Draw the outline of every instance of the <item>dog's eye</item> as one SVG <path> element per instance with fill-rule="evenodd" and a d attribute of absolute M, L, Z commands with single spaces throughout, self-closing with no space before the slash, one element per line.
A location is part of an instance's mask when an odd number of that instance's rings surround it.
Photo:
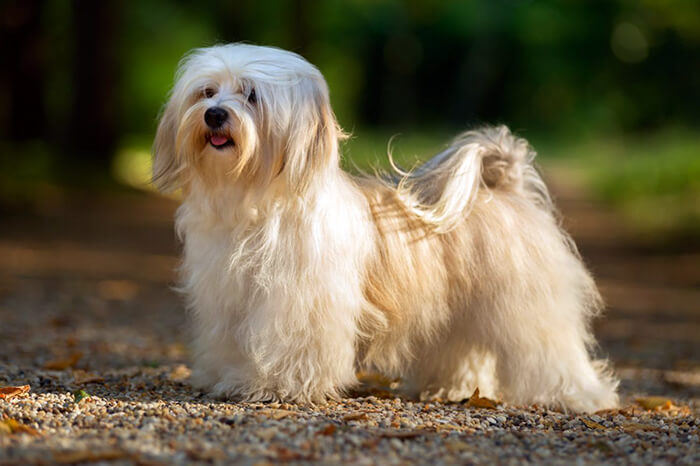
<path fill-rule="evenodd" d="M 255 89 L 251 89 L 248 95 L 248 102 L 252 104 L 258 103 L 257 102 L 257 97 L 255 91 Z"/>
<path fill-rule="evenodd" d="M 213 88 L 209 87 L 208 87 L 204 89 L 203 93 L 204 97 L 208 98 L 212 98 L 216 93 L 216 92 Z"/>

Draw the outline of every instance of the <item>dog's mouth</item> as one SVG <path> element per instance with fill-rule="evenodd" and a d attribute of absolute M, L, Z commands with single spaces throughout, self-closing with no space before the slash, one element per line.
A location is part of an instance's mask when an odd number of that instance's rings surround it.
<path fill-rule="evenodd" d="M 222 134 L 213 133 L 215 134 L 209 134 L 207 137 L 209 144 L 218 150 L 222 150 L 228 147 L 234 146 L 234 140 Z"/>

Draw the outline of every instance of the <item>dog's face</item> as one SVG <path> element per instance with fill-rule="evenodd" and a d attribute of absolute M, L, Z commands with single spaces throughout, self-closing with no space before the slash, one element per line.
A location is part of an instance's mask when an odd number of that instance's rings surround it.
<path fill-rule="evenodd" d="M 159 188 L 166 191 L 187 187 L 190 183 L 199 181 L 206 186 L 237 183 L 264 188 L 275 182 L 284 183 L 287 190 L 304 189 L 313 173 L 337 164 L 337 140 L 341 133 L 330 107 L 327 86 L 320 72 L 298 55 L 279 49 L 240 44 L 197 49 L 184 59 L 178 71 L 176 82 L 159 124 L 154 145 L 153 179 Z"/>

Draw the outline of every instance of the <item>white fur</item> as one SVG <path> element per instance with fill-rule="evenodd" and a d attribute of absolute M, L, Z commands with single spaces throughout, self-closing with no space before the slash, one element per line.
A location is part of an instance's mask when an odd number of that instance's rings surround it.
<path fill-rule="evenodd" d="M 162 116 L 154 147 L 154 181 L 163 190 L 182 189 L 184 199 L 175 221 L 183 242 L 182 289 L 188 299 L 195 326 L 195 380 L 217 394 L 251 400 L 319 401 L 339 396 L 356 382 L 355 371 L 364 368 L 403 378 L 405 390 L 417 396 L 463 399 L 478 386 L 483 394 L 519 404 L 536 403 L 579 411 L 592 411 L 617 405 L 616 382 L 603 361 L 590 360 L 594 342 L 589 323 L 602 307 L 598 292 L 568 236 L 558 227 L 546 187 L 531 164 L 534 154 L 524 140 L 515 138 L 505 127 L 487 128 L 459 135 L 444 152 L 393 183 L 390 178 L 351 177 L 339 168 L 338 141 L 344 137 L 330 109 L 327 86 L 318 70 L 296 54 L 273 48 L 235 44 L 196 50 L 183 61 L 170 99 Z M 204 112 L 213 105 L 225 108 L 230 117 L 223 130 L 236 144 L 219 150 L 208 144 Z M 216 91 L 214 96 L 201 92 L 207 87 Z M 253 88 L 258 101 L 247 99 Z"/>

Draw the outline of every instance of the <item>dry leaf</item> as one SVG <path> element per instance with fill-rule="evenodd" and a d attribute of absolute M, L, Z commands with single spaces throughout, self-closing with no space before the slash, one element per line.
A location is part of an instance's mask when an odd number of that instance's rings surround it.
<path fill-rule="evenodd" d="M 280 409 L 264 409 L 257 412 L 262 415 L 263 415 L 275 420 L 280 420 L 285 418 L 297 414 L 293 411 L 286 410 Z"/>
<path fill-rule="evenodd" d="M 471 397 L 467 400 L 466 405 L 468 407 L 484 408 L 491 409 L 495 409 L 502 402 L 498 401 L 492 400 L 488 398 L 479 396 L 479 388 L 477 387 Z"/>
<path fill-rule="evenodd" d="M 609 429 L 605 426 L 601 424 L 591 420 L 584 418 L 580 418 L 583 423 L 589 428 L 592 429 L 606 430 Z"/>
<path fill-rule="evenodd" d="M 662 430 L 659 427 L 651 425 L 636 423 L 626 423 L 620 427 L 626 432 L 647 431 L 658 431 Z"/>
<path fill-rule="evenodd" d="M 129 301 L 133 299 L 139 292 L 139 287 L 137 283 L 129 280 L 105 280 L 98 283 L 98 292 L 101 298 L 106 300 Z"/>
<path fill-rule="evenodd" d="M 53 461 L 57 463 L 68 464 L 73 464 L 89 462 L 109 461 L 126 458 L 130 456 L 128 452 L 114 449 L 114 450 L 95 451 L 90 450 L 59 452 L 53 452 Z"/>
<path fill-rule="evenodd" d="M 471 450 L 475 447 L 467 443 L 459 440 L 454 441 L 448 442 L 447 441 L 446 446 L 449 451 L 453 453 L 458 453 L 464 451 Z"/>
<path fill-rule="evenodd" d="M 362 420 L 366 420 L 368 419 L 368 415 L 366 413 L 362 412 L 355 412 L 357 413 L 352 413 L 344 416 L 342 419 L 344 422 Z"/>
<path fill-rule="evenodd" d="M 320 430 L 315 434 L 320 435 L 329 436 L 334 434 L 335 433 L 337 429 L 335 425 L 333 424 L 328 424 L 322 429 Z"/>
<path fill-rule="evenodd" d="M 0 399 L 9 399 L 25 394 L 30 391 L 30 385 L 25 385 L 21 386 L 16 386 L 0 387 Z"/>
<path fill-rule="evenodd" d="M 209 449 L 203 450 L 187 449 L 186 452 L 189 458 L 189 459 L 202 462 L 207 462 L 214 463 L 223 461 L 227 457 L 224 451 L 219 449 L 213 448 Z"/>
<path fill-rule="evenodd" d="M 0 420 L 0 424 L 5 425 L 0 430 L 13 434 L 18 433 L 25 433 L 29 435 L 36 436 L 40 435 L 37 430 L 31 427 L 21 423 L 12 418 L 8 418 L 1 421 Z"/>
<path fill-rule="evenodd" d="M 437 424 L 435 427 L 437 431 L 449 431 L 447 432 L 456 431 L 461 431 L 463 427 L 454 424 L 446 423 L 444 424 Z"/>
<path fill-rule="evenodd" d="M 356 375 L 357 378 L 361 385 L 353 391 L 353 396 L 366 396 L 370 395 L 378 398 L 389 399 L 394 398 L 398 395 L 393 391 L 399 386 L 399 380 L 392 380 L 380 374 L 360 371 Z"/>
<path fill-rule="evenodd" d="M 191 371 L 186 365 L 182 364 L 178 364 L 171 371 L 168 376 L 170 380 L 177 381 L 181 381 L 187 379 L 191 376 Z"/>
<path fill-rule="evenodd" d="M 275 449 L 277 453 L 277 460 L 281 462 L 287 462 L 299 460 L 308 459 L 308 458 L 300 453 L 294 451 L 284 447 L 278 446 Z"/>
<path fill-rule="evenodd" d="M 74 352 L 70 357 L 62 359 L 53 360 L 48 362 L 44 365 L 44 369 L 51 370 L 63 370 L 74 367 L 80 360 L 84 354 L 81 352 Z"/>
<path fill-rule="evenodd" d="M 378 434 L 382 437 L 389 438 L 395 438 L 402 439 L 413 438 L 427 434 L 425 430 L 406 430 L 404 431 L 385 431 Z"/>
<path fill-rule="evenodd" d="M 101 383 L 105 381 L 104 377 L 81 370 L 73 370 L 74 384 L 81 385 L 91 383 Z"/>
<path fill-rule="evenodd" d="M 6 424 L 4 420 L 0 420 L 0 434 L 8 434 L 8 435 L 12 433 L 12 431 L 9 425 Z"/>
<path fill-rule="evenodd" d="M 673 408 L 673 404 L 671 400 L 667 398 L 658 396 L 652 396 L 648 397 L 637 398 L 635 402 L 643 408 L 647 410 L 662 410 L 669 409 Z"/>
<path fill-rule="evenodd" d="M 602 440 L 589 444 L 589 446 L 603 453 L 609 454 L 614 452 L 614 448 L 607 442 Z"/>
<path fill-rule="evenodd" d="M 377 373 L 373 373 L 365 372 L 361 371 L 356 374 L 358 380 L 363 384 L 386 388 L 391 388 L 391 385 L 395 382 L 382 375 Z"/>

